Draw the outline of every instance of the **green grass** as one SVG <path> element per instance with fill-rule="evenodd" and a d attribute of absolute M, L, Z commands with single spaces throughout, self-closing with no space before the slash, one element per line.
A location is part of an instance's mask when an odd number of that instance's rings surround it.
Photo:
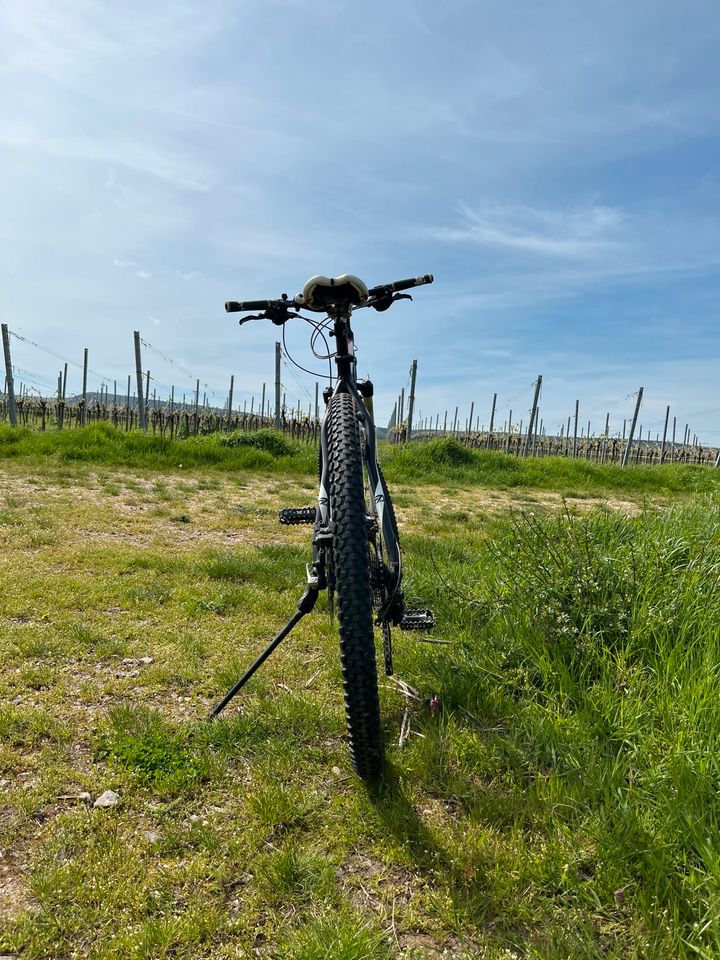
<path fill-rule="evenodd" d="M 411 477 L 414 484 L 439 484 L 452 487 L 472 485 L 499 490 L 530 488 L 559 492 L 572 497 L 603 496 L 670 496 L 717 492 L 720 479 L 712 469 L 693 465 L 635 466 L 627 468 L 559 457 L 528 459 L 466 447 L 451 437 L 399 446 L 381 443 L 383 469 L 389 481 L 401 484 Z M 277 474 L 290 478 L 315 478 L 317 469 L 316 447 L 292 440 L 273 430 L 246 433 L 215 434 L 176 440 L 136 431 L 126 432 L 103 422 L 85 428 L 43 432 L 0 425 L 0 459 L 19 459 L 25 462 L 67 464 L 95 464 L 113 468 L 130 467 L 156 472 L 199 469 L 243 472 L 255 475 Z M 107 496 L 118 496 L 121 488 L 108 476 L 102 480 Z M 168 491 L 158 493 L 159 503 L 171 499 Z M 13 522 L 0 513 L 0 524 Z"/>
<path fill-rule="evenodd" d="M 333 958 L 418 960 L 437 957 L 669 959 L 720 956 L 720 862 L 718 665 L 720 661 L 720 507 L 714 494 L 688 494 L 667 506 L 668 484 L 637 495 L 647 506 L 633 517 L 583 503 L 569 512 L 529 500 L 526 513 L 480 510 L 448 464 L 441 505 L 419 469 L 397 497 L 410 593 L 437 611 L 439 647 L 394 633 L 396 673 L 420 692 L 408 702 L 391 682 L 380 679 L 389 767 L 385 783 L 369 791 L 352 775 L 348 761 L 336 635 L 324 596 L 217 722 L 207 722 L 208 712 L 294 611 L 309 553 L 307 528 L 278 528 L 273 506 L 307 503 L 307 474 L 292 474 L 304 454 L 276 459 L 272 483 L 254 482 L 251 471 L 223 475 L 216 465 L 163 469 L 102 466 L 27 453 L 0 463 L 2 486 L 0 637 L 0 748 L 2 880 L 0 887 L 0 953 L 36 960 L 55 958 Z M 101 811 L 87 805 L 108 788 L 119 794 L 118 806 Z M 402 748 L 397 738 L 405 708 L 411 711 L 411 734 Z"/>
<path fill-rule="evenodd" d="M 42 432 L 0 425 L 0 458 L 19 457 L 51 457 L 60 462 L 70 461 L 96 463 L 111 466 L 138 466 L 151 469 L 186 469 L 196 467 L 210 467 L 268 472 L 280 469 L 284 473 L 307 473 L 316 470 L 316 453 L 305 444 L 290 441 L 276 431 L 266 430 L 251 434 L 236 433 L 201 436 L 178 440 L 139 431 L 126 432 L 102 422 L 78 429 Z M 108 493 L 114 495 L 116 491 L 111 484 Z"/>
<path fill-rule="evenodd" d="M 494 451 L 483 451 L 465 446 L 450 438 L 387 447 L 383 463 L 385 473 L 389 481 L 401 482 L 410 476 L 415 484 L 420 482 L 472 484 L 499 489 L 525 487 L 564 492 L 568 495 L 600 494 L 663 495 L 711 492 L 719 490 L 720 480 L 712 469 L 690 465 L 634 466 L 625 469 L 613 464 L 602 465 L 588 461 L 560 457 L 534 458 L 521 458 Z"/>

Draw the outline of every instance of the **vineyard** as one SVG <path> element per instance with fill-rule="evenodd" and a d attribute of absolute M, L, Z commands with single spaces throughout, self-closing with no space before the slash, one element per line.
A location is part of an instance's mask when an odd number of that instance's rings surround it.
<path fill-rule="evenodd" d="M 314 399 L 285 363 L 285 371 L 297 380 L 297 393 L 288 407 L 281 343 L 275 343 L 274 398 L 263 382 L 257 405 L 255 396 L 233 405 L 234 376 L 229 377 L 229 390 L 224 395 L 205 384 L 201 401 L 201 379 L 134 332 L 136 393 L 131 392 L 132 374 L 127 375 L 127 394 L 119 394 L 117 379 L 111 394 L 108 378 L 89 369 L 87 348 L 82 363 L 82 392 L 67 395 L 68 361 L 58 374 L 56 391 L 48 391 L 51 380 L 13 365 L 10 336 L 26 346 L 60 357 L 38 344 L 31 342 L 2 324 L 5 379 L 0 401 L 0 422 L 41 430 L 66 430 L 104 421 L 125 432 L 138 429 L 150 434 L 179 440 L 219 432 L 251 432 L 273 428 L 293 439 L 317 442 L 320 428 L 320 384 L 315 382 Z M 449 436 L 470 447 L 521 457 L 564 457 L 602 464 L 641 465 L 651 466 L 672 463 L 720 466 L 720 449 L 702 444 L 686 422 L 681 441 L 676 442 L 677 417 L 670 422 L 670 406 L 666 408 L 662 440 L 659 430 L 653 441 L 650 428 L 636 430 L 644 388 L 607 406 L 616 406 L 633 398 L 637 401 L 632 419 L 624 418 L 621 431 L 611 432 L 609 411 L 598 434 L 593 433 L 589 419 L 585 428 L 579 426 L 579 401 L 575 401 L 574 428 L 571 433 L 572 415 L 553 436 L 540 418 L 541 375 L 507 403 L 506 407 L 532 389 L 534 394 L 527 424 L 514 421 L 511 408 L 500 430 L 495 427 L 498 393 L 493 396 L 488 430 L 474 414 L 474 402 L 463 424 L 457 405 L 449 422 L 447 409 L 441 426 L 440 415 L 414 418 L 417 361 L 413 359 L 406 386 L 400 391 L 387 428 L 378 427 L 378 434 L 395 444 Z M 184 392 L 157 380 L 143 364 L 142 348 L 150 351 L 194 388 Z M 100 379 L 99 390 L 88 391 L 88 375 Z M 15 389 L 15 375 L 31 379 Z M 305 393 L 303 404 L 298 396 Z"/>
<path fill-rule="evenodd" d="M 304 417 L 281 410 L 279 423 L 272 417 L 254 413 L 229 412 L 209 407 L 195 409 L 182 404 L 172 409 L 168 403 L 147 408 L 145 429 L 149 434 L 181 439 L 224 431 L 237 431 L 252 432 L 275 427 L 294 439 L 310 441 L 318 440 L 319 421 L 309 416 Z M 96 399 L 85 402 L 81 400 L 73 402 L 37 397 L 23 397 L 16 400 L 16 425 L 44 431 L 79 428 L 100 422 L 106 422 L 121 430 L 128 431 L 142 428 L 139 409 L 135 403 L 121 405 Z M 0 424 L 10 421 L 7 400 L 3 398 L 0 402 Z"/>
<path fill-rule="evenodd" d="M 453 435 L 459 442 L 474 448 L 498 451 L 517 456 L 549 457 L 554 456 L 567 457 L 601 463 L 621 463 L 627 446 L 627 440 L 617 437 L 583 437 L 579 438 L 544 436 L 534 438 L 526 452 L 527 436 L 519 433 L 500 433 L 490 434 L 486 433 L 458 433 Z M 629 462 L 638 465 L 659 465 L 665 463 L 676 463 L 715 466 L 720 451 L 716 448 L 685 444 L 666 444 L 650 441 L 635 441 L 630 450 Z M 413 432 L 412 440 L 428 440 L 440 435 L 429 431 Z"/>
<path fill-rule="evenodd" d="M 274 428 L 293 439 L 318 442 L 320 421 L 313 416 L 281 408 L 278 418 L 261 413 L 233 412 L 205 405 L 197 408 L 186 404 L 151 403 L 146 410 L 146 431 L 150 434 L 179 440 L 219 432 L 251 432 Z M 621 464 L 629 441 L 620 437 L 532 436 L 529 443 L 527 434 L 517 430 L 501 432 L 420 429 L 412 432 L 410 442 L 422 441 L 451 436 L 461 444 L 477 449 L 496 451 L 519 457 L 563 457 L 589 461 L 601 464 Z M 134 400 L 122 404 L 107 400 L 104 394 L 88 399 L 58 400 L 54 398 L 24 396 L 16 399 L 16 425 L 44 431 L 77 428 L 104 421 L 123 431 L 141 429 L 140 411 Z M 690 464 L 713 467 L 717 464 L 719 449 L 698 444 L 635 440 L 630 450 L 628 462 L 635 465 Z M 387 430 L 387 439 L 393 443 L 407 443 L 407 422 Z M 7 396 L 0 399 L 0 424 L 10 421 Z"/>

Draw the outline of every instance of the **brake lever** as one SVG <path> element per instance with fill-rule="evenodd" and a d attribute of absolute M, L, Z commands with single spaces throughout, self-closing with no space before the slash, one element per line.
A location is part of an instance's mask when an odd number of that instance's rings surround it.
<path fill-rule="evenodd" d="M 287 307 L 279 305 L 268 309 L 264 313 L 243 317 L 237 322 L 241 325 L 252 320 L 269 319 L 276 325 L 283 325 L 288 319 L 295 318 L 303 319 L 299 313 L 291 313 Z"/>
<path fill-rule="evenodd" d="M 277 304 L 266 311 L 263 317 L 270 319 L 275 325 L 282 326 L 288 319 L 295 318 L 302 318 L 299 314 L 290 312 L 289 307 L 284 304 Z"/>
<path fill-rule="evenodd" d="M 403 299 L 413 300 L 412 295 L 400 293 L 394 293 L 396 294 L 382 296 L 368 303 L 368 305 L 380 312 L 387 310 L 395 301 Z"/>

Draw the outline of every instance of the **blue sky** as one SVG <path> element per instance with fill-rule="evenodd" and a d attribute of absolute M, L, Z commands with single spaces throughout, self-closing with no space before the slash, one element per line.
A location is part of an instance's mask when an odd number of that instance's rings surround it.
<path fill-rule="evenodd" d="M 351 2 L 323 0 L 96 2 L 85 0 L 10 0 L 0 8 L 0 249 L 0 317 L 18 334 L 79 363 L 88 346 L 92 371 L 124 383 L 133 365 L 132 330 L 223 396 L 231 373 L 240 405 L 273 377 L 276 328 L 258 323 L 240 328 L 222 309 L 224 300 L 294 294 L 311 274 L 357 273 L 370 284 L 431 271 L 437 281 L 388 313 L 360 312 L 355 323 L 360 374 L 370 374 L 377 385 L 379 422 L 386 422 L 413 358 L 418 360 L 418 407 L 423 416 L 474 407 L 486 423 L 494 390 L 502 420 L 513 397 L 514 420 L 527 416 L 534 376 L 544 374 L 541 414 L 550 429 L 565 421 L 580 399 L 580 420 L 599 430 L 609 408 L 613 430 L 633 411 L 632 391 L 646 387 L 641 421 L 660 431 L 665 407 L 709 442 L 720 443 L 720 22 L 720 7 L 711 0 L 496 2 Z M 15 366 L 53 381 L 61 362 L 25 341 L 12 339 Z M 191 379 L 151 352 L 144 359 L 158 383 L 190 392 Z M 314 378 L 282 368 L 289 401 L 314 395 Z M 310 358 L 304 324 L 296 323 L 286 334 L 292 353 L 306 366 Z M 80 371 L 71 366 L 68 384 L 77 388 Z"/>

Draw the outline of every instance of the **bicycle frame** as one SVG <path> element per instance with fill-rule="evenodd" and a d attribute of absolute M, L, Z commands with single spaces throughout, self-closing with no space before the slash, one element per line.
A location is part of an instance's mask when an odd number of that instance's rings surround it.
<path fill-rule="evenodd" d="M 350 305 L 332 311 L 336 350 L 337 382 L 331 396 L 341 393 L 347 393 L 354 398 L 358 421 L 364 429 L 366 446 L 365 459 L 371 493 L 371 501 L 378 523 L 390 568 L 394 575 L 394 582 L 390 590 L 391 599 L 386 608 L 379 616 L 379 622 L 383 622 L 400 587 L 402 576 L 402 567 L 399 543 L 388 512 L 385 508 L 385 492 L 378 467 L 376 433 L 374 420 L 356 380 L 356 363 L 353 333 L 350 325 L 351 309 Z M 321 465 L 313 553 L 314 564 L 320 562 L 318 544 L 322 544 L 322 534 L 329 522 L 329 497 L 327 417 L 321 426 Z"/>

